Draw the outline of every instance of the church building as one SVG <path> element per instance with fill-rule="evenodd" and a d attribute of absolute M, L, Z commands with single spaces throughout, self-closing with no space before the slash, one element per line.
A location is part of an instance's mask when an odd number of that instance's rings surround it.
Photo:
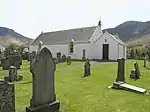
<path fill-rule="evenodd" d="M 35 40 L 33 40 L 29 47 L 30 53 L 34 51 L 38 52 L 38 47 L 40 40 L 42 43 L 42 48 L 45 47 L 47 47 L 51 52 L 53 57 L 56 58 L 58 52 L 61 52 L 62 56 L 64 53 L 67 57 L 69 55 L 73 59 L 81 60 L 84 59 L 89 59 L 108 60 L 116 60 L 119 58 L 125 58 L 126 60 L 126 44 L 119 38 L 112 35 L 106 31 L 104 33 L 101 29 L 101 21 L 99 21 L 97 26 L 88 27 L 72 29 L 60 31 L 48 32 L 41 33 Z"/>

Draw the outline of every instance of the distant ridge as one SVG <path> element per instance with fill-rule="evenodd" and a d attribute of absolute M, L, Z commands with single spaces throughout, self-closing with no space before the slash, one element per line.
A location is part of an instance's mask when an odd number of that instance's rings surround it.
<path fill-rule="evenodd" d="M 143 38 L 145 42 L 150 42 L 150 21 L 143 22 L 137 21 L 128 21 L 126 22 L 125 22 L 119 25 L 114 28 L 103 29 L 105 30 L 103 31 L 107 30 L 110 33 L 114 35 L 117 35 L 115 34 L 119 35 L 120 38 L 124 41 L 128 43 L 130 40 L 130 44 L 132 42 L 134 42 L 140 39 L 141 42 L 143 42 Z"/>
<path fill-rule="evenodd" d="M 18 33 L 11 29 L 4 27 L 0 27 L 0 45 L 8 45 L 12 43 L 19 44 L 20 45 L 28 43 L 32 41 L 33 39 L 26 37 Z"/>

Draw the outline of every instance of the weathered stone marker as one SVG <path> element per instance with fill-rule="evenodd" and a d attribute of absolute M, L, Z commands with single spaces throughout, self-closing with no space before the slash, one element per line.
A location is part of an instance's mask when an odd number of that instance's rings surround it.
<path fill-rule="evenodd" d="M 67 56 L 67 60 L 66 58 L 67 65 L 71 65 L 71 56 Z"/>
<path fill-rule="evenodd" d="M 84 77 L 91 75 L 90 67 L 91 65 L 88 59 L 87 59 L 84 66 Z"/>
<path fill-rule="evenodd" d="M 66 60 L 66 55 L 64 53 L 62 56 L 62 62 L 65 62 Z"/>
<path fill-rule="evenodd" d="M 134 62 L 134 66 L 136 75 L 136 79 L 139 79 L 141 75 L 140 72 L 139 67 L 137 62 Z"/>
<path fill-rule="evenodd" d="M 147 60 L 145 56 L 144 58 L 144 65 L 145 69 L 147 67 L 146 64 L 147 66 L 146 61 Z"/>
<path fill-rule="evenodd" d="M 9 76 L 5 76 L 4 79 L 6 82 L 11 82 L 23 80 L 23 76 L 19 75 L 18 76 L 17 68 L 14 66 L 10 66 L 9 71 Z"/>
<path fill-rule="evenodd" d="M 57 58 L 57 63 L 60 63 L 61 61 L 61 53 L 59 52 L 58 51 L 57 56 L 56 60 Z"/>
<path fill-rule="evenodd" d="M 50 51 L 45 47 L 40 51 L 36 57 L 32 62 L 30 67 L 30 71 L 32 74 L 33 79 L 33 83 L 32 98 L 30 102 L 30 107 L 28 107 L 26 108 L 26 112 L 58 112 L 60 107 L 60 103 L 57 101 L 56 100 L 55 90 L 54 83 L 54 74 L 56 69 L 56 65 L 52 57 L 52 55 Z"/>
<path fill-rule="evenodd" d="M 116 82 L 119 82 L 117 81 L 121 82 L 125 82 L 124 69 L 124 67 L 125 59 L 121 58 L 123 59 L 117 59 L 118 65 L 118 69 Z"/>
<path fill-rule="evenodd" d="M 0 79 L 0 112 L 15 112 L 15 88 L 13 83 L 8 83 L 4 81 L 1 81 Z"/>

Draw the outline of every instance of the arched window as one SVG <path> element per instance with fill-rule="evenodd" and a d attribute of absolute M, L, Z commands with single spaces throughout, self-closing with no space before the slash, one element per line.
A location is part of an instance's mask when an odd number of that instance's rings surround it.
<path fill-rule="evenodd" d="M 74 51 L 74 44 L 72 40 L 69 45 L 70 54 L 71 53 L 75 52 Z"/>

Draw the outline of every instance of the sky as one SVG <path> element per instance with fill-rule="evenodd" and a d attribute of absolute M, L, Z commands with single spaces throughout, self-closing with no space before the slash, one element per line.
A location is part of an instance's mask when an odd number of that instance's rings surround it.
<path fill-rule="evenodd" d="M 9 28 L 27 37 L 34 39 L 43 31 L 44 32 L 48 32 L 62 30 L 77 28 L 84 27 L 93 26 L 97 25 L 99 20 L 103 21 L 102 22 L 102 29 L 111 28 L 116 26 L 126 21 L 134 20 L 137 21 L 149 21 L 150 19 L 150 8 L 149 3 L 150 5 L 150 0 L 0 0 L 0 26 Z"/>

